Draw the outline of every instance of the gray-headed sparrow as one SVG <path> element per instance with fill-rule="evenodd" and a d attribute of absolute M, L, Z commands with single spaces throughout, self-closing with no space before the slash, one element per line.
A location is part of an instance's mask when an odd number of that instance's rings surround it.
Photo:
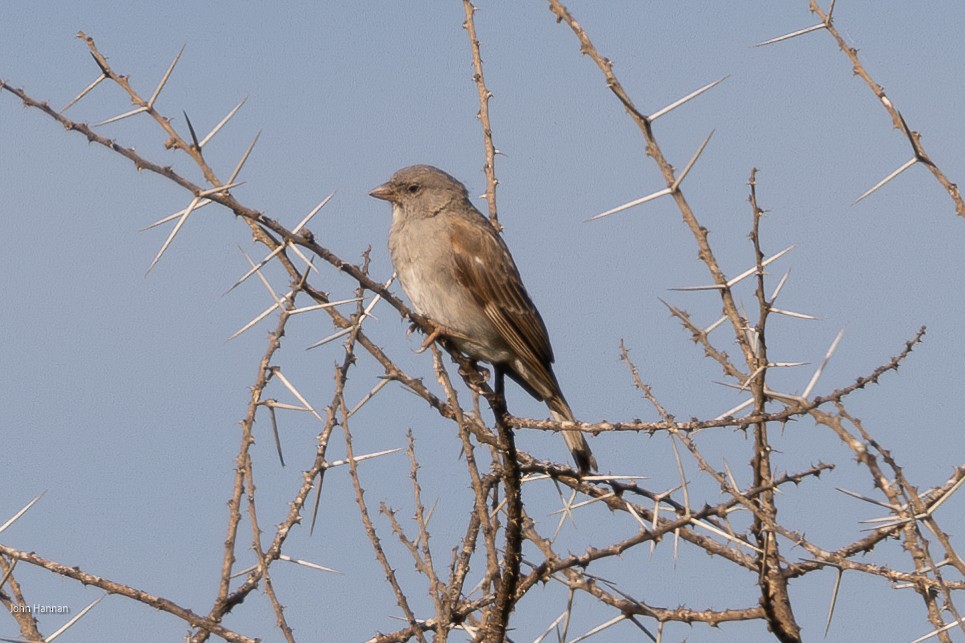
<path fill-rule="evenodd" d="M 440 325 L 443 333 L 462 351 L 474 359 L 491 363 L 495 371 L 497 390 L 501 389 L 502 374 L 508 375 L 536 398 L 545 401 L 555 421 L 576 421 L 552 370 L 553 354 L 545 325 L 524 287 L 517 268 L 505 243 L 486 218 L 471 204 L 466 187 L 447 173 L 429 165 L 416 165 L 398 170 L 389 181 L 372 190 L 371 196 L 392 202 L 392 221 L 388 242 L 392 261 L 403 289 L 417 311 Z M 562 434 L 581 473 L 586 473 L 597 466 L 584 435 L 577 430 L 563 430 Z"/>

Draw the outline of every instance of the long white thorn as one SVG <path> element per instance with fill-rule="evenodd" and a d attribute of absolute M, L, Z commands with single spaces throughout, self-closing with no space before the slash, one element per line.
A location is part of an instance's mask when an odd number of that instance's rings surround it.
<path fill-rule="evenodd" d="M 164 224 L 178 218 L 183 215 L 186 209 L 182 209 L 182 210 L 167 216 L 152 223 L 140 230 L 142 232 Z M 212 203 L 212 201 L 207 199 L 202 199 L 194 208 L 194 210 L 198 210 Z"/>
<path fill-rule="evenodd" d="M 292 244 L 288 244 L 288 246 L 292 251 L 296 255 L 303 260 L 307 268 L 317 273 L 319 272 L 311 260 L 307 257 L 297 245 Z"/>
<path fill-rule="evenodd" d="M 728 281 L 726 286 L 731 287 L 740 281 L 756 273 L 757 267 L 755 266 Z M 792 245 L 770 257 L 762 262 L 761 267 L 765 267 L 785 254 L 792 250 L 796 246 Z"/>
<path fill-rule="evenodd" d="M 183 52 L 186 46 L 187 45 L 183 45 L 165 73 L 147 104 L 147 108 L 153 108 L 154 104 L 171 75 Z"/>
<path fill-rule="evenodd" d="M 306 347 L 306 350 L 312 350 L 337 339 L 352 332 L 352 327 L 342 329 Z"/>
<path fill-rule="evenodd" d="M 101 82 L 108 78 L 107 74 L 103 73 L 94 81 L 77 96 L 64 107 L 60 110 L 62 113 L 67 111 L 71 107 L 79 101 L 88 93 L 94 89 Z"/>
<path fill-rule="evenodd" d="M 279 367 L 272 367 L 272 372 L 273 376 L 278 378 L 282 383 L 305 407 L 318 421 L 324 424 L 324 421 L 311 405 L 301 394 L 284 376 Z"/>
<path fill-rule="evenodd" d="M 237 112 L 242 107 L 248 98 L 245 97 L 220 121 L 204 139 L 199 142 L 198 147 L 203 148 Z"/>
<path fill-rule="evenodd" d="M 276 302 L 253 319 L 243 327 L 231 335 L 226 341 L 230 341 L 239 336 L 261 321 L 275 310 L 280 308 L 280 304 Z"/>
<path fill-rule="evenodd" d="M 265 276 L 260 270 L 256 270 L 256 273 L 269 294 L 280 308 L 286 300 L 293 304 L 294 291 L 289 291 L 284 298 L 278 296 Z M 241 249 L 242 254 L 251 266 L 255 266 L 253 260 Z"/>
<path fill-rule="evenodd" d="M 705 329 L 704 328 L 703 332 L 706 336 L 726 321 L 727 317 L 722 315 L 720 318 Z"/>
<path fill-rule="evenodd" d="M 744 402 L 721 414 L 713 419 L 716 421 L 722 420 L 728 417 L 734 417 L 736 413 L 737 413 L 751 405 L 754 401 L 753 399 L 749 399 Z"/>
<path fill-rule="evenodd" d="M 716 130 L 712 130 L 685 167 L 679 176 L 675 180 L 670 189 L 674 192 L 678 191 L 680 185 L 692 168 L 708 144 Z"/>
<path fill-rule="evenodd" d="M 648 117 L 649 121 L 652 122 L 662 116 L 720 84 L 730 76 L 726 75 L 719 79 L 708 84 L 703 87 L 659 110 Z"/>
<path fill-rule="evenodd" d="M 773 304 L 776 300 L 784 286 L 789 277 L 790 269 L 784 274 L 775 288 L 768 303 Z"/>
<path fill-rule="evenodd" d="M 4 531 L 30 509 L 35 504 L 42 498 L 46 491 L 44 491 L 34 498 L 2 525 L 0 525 L 0 534 Z"/>
<path fill-rule="evenodd" d="M 916 156 L 905 163 L 878 183 L 855 200 L 851 205 L 855 205 L 876 191 L 880 188 L 919 161 Z"/>
<path fill-rule="evenodd" d="M 622 621 L 627 619 L 627 616 L 621 614 L 604 623 L 601 624 L 591 629 L 585 633 L 573 639 L 572 638 L 570 643 L 578 643 L 588 639 L 600 632 Z"/>
<path fill-rule="evenodd" d="M 685 291 L 722 290 L 732 287 L 744 279 L 757 273 L 757 269 L 756 265 L 735 277 L 731 279 L 724 285 L 717 284 L 671 288 L 668 290 L 677 291 Z M 792 245 L 765 260 L 761 264 L 762 268 L 768 265 L 796 247 Z"/>
<path fill-rule="evenodd" d="M 397 453 L 401 452 L 402 448 L 395 448 L 358 456 L 354 457 L 354 461 L 359 462 L 374 458 Z M 345 465 L 350 462 L 346 459 L 344 460 L 336 460 L 329 463 L 327 467 L 332 468 Z"/>
<path fill-rule="evenodd" d="M 270 252 L 266 257 L 256 264 L 252 265 L 252 267 L 228 289 L 223 294 L 223 296 L 228 294 L 240 285 L 271 260 L 285 249 L 286 244 L 282 243 Z"/>
<path fill-rule="evenodd" d="M 673 190 L 670 188 L 665 188 L 656 192 L 616 207 L 612 209 L 596 215 L 586 221 L 593 221 L 616 213 L 636 206 L 666 195 L 672 194 Z"/>
<path fill-rule="evenodd" d="M 121 120 L 135 115 L 147 111 L 147 107 L 141 106 L 122 114 L 108 119 L 95 124 L 93 127 L 97 127 L 116 122 Z"/>
<path fill-rule="evenodd" d="M 755 44 L 753 47 L 758 47 L 765 46 L 806 34 L 817 30 L 827 28 L 823 22 L 816 25 L 794 32 Z"/>
<path fill-rule="evenodd" d="M 815 320 L 819 318 L 811 315 L 775 308 L 771 308 L 770 311 L 771 313 L 784 315 L 789 317 L 810 320 Z"/>
<path fill-rule="evenodd" d="M 161 257 L 173 240 L 191 213 L 202 199 L 202 196 L 196 196 L 188 207 L 184 210 L 182 215 L 158 252 L 151 263 L 147 273 L 150 273 L 157 264 Z"/>
<path fill-rule="evenodd" d="M 332 307 L 349 303 L 355 303 L 362 299 L 358 297 L 320 304 L 312 305 L 290 310 L 289 314 L 294 315 Z"/>
<path fill-rule="evenodd" d="M 197 196 L 203 198 L 217 194 L 225 193 L 229 190 L 244 184 L 244 182 L 238 182 L 236 183 L 229 183 L 213 187 L 200 191 Z"/>
<path fill-rule="evenodd" d="M 228 184 L 234 182 L 248 158 L 259 138 L 261 131 L 254 138 L 248 147 L 228 180 Z"/>
<path fill-rule="evenodd" d="M 284 561 L 314 569 L 321 571 L 338 574 L 344 574 L 336 569 L 326 567 L 313 563 L 299 559 L 296 559 L 284 554 L 280 554 L 279 559 Z"/>
<path fill-rule="evenodd" d="M 302 227 L 306 225 L 334 196 L 335 192 L 333 192 L 327 196 L 301 221 L 293 228 L 292 233 L 296 233 L 300 231 Z"/>
<path fill-rule="evenodd" d="M 925 513 L 928 517 L 932 514 L 955 492 L 965 483 L 965 478 L 962 478 L 942 495 L 935 503 L 931 505 Z"/>
<path fill-rule="evenodd" d="M 801 396 L 806 399 L 808 398 L 821 375 L 825 367 L 829 361 L 843 336 L 844 330 L 843 328 L 837 335 L 830 346 L 821 364 L 815 372 Z"/>
<path fill-rule="evenodd" d="M 106 598 L 109 594 L 106 593 L 98 599 L 96 599 L 83 609 L 60 628 L 42 640 L 47 643 L 56 639 L 61 634 L 71 627 L 99 603 Z"/>

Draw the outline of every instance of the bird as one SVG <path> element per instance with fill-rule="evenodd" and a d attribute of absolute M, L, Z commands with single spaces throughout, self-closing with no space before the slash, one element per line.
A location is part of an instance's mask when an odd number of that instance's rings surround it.
<path fill-rule="evenodd" d="M 397 170 L 388 181 L 371 190 L 370 196 L 392 203 L 392 219 L 388 239 L 391 260 L 402 288 L 416 310 L 436 324 L 437 330 L 427 338 L 424 348 L 441 334 L 472 359 L 493 365 L 496 393 L 502 393 L 503 378 L 506 374 L 536 399 L 545 402 L 554 420 L 576 422 L 553 371 L 554 355 L 543 319 L 529 296 L 508 247 L 489 220 L 472 205 L 466 187 L 451 175 L 431 165 L 414 165 Z M 596 469 L 598 465 L 582 432 L 564 429 L 561 433 L 581 475 Z"/>

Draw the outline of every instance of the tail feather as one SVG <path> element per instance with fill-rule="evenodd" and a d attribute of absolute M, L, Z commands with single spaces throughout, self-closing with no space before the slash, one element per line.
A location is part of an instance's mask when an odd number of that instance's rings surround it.
<path fill-rule="evenodd" d="M 561 391 L 549 363 L 533 365 L 523 360 L 517 360 L 511 364 L 495 365 L 497 386 L 501 386 L 502 374 L 507 375 L 519 384 L 529 393 L 537 399 L 545 401 L 554 420 L 558 422 L 577 422 Z M 597 463 L 583 433 L 577 430 L 563 430 L 562 435 L 581 474 L 586 474 L 597 469 Z"/>
<path fill-rule="evenodd" d="M 581 474 L 586 474 L 597 469 L 597 462 L 583 433 L 577 430 L 563 430 L 562 435 Z M 576 421 L 571 410 L 565 400 L 561 396 L 547 399 L 546 401 L 554 420 L 560 422 L 568 421 L 572 422 Z"/>

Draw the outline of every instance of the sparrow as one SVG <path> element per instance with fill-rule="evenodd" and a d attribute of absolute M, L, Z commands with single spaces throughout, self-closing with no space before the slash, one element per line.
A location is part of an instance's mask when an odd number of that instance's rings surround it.
<path fill-rule="evenodd" d="M 430 165 L 415 165 L 398 170 L 390 179 L 370 192 L 371 196 L 392 203 L 392 220 L 388 240 L 391 259 L 402 288 L 416 310 L 439 326 L 426 342 L 427 346 L 440 333 L 472 359 L 493 364 L 497 392 L 502 393 L 503 375 L 508 375 L 533 397 L 546 403 L 554 421 L 576 421 L 552 369 L 554 358 L 545 324 L 526 290 L 507 245 L 488 220 L 471 204 L 466 187 L 447 173 Z M 561 431 L 581 475 L 598 467 L 584 435 L 575 429 Z"/>

